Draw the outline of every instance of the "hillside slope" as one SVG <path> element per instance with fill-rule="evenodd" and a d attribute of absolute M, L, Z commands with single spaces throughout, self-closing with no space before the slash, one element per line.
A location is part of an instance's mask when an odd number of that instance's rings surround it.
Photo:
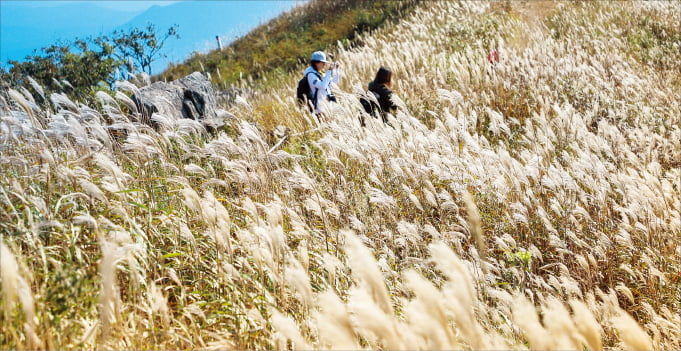
<path fill-rule="evenodd" d="M 320 121 L 298 109 L 292 97 L 299 72 L 278 75 L 264 84 L 254 81 L 250 94 L 237 97 L 229 112 L 235 116 L 221 134 L 207 135 L 198 122 L 155 115 L 159 131 L 137 123 L 138 115 L 126 112 L 127 96 L 100 94 L 101 110 L 76 105 L 58 95 L 51 99 L 55 114 L 34 108 L 29 96 L 11 90 L 1 102 L 0 232 L 2 236 L 2 305 L 0 343 L 4 348 L 225 349 L 680 349 L 681 343 L 678 291 L 681 287 L 681 132 L 679 62 L 673 54 L 681 45 L 681 14 L 674 2 L 590 2 L 550 4 L 477 2 L 424 2 L 400 22 L 360 38 L 362 45 L 332 49 L 346 72 L 337 91 L 339 99 Z M 401 108 L 388 126 L 371 118 L 361 127 L 357 96 L 381 64 L 395 70 L 394 86 Z M 502 49 L 498 64 L 486 61 L 490 47 Z M 138 88 L 124 82 L 119 89 L 133 91 Z"/>
<path fill-rule="evenodd" d="M 222 51 L 214 50 L 207 54 L 197 54 L 180 64 L 172 65 L 164 72 L 158 75 L 157 79 L 174 80 L 196 71 L 206 72 L 212 75 L 213 82 L 224 88 L 250 78 L 262 78 L 288 72 L 301 62 L 308 62 L 310 53 L 332 47 L 338 42 L 355 43 L 355 34 L 366 32 L 397 21 L 411 12 L 419 0 L 395 1 L 356 0 L 328 1 L 314 0 L 295 8 L 260 26 L 231 43 Z"/>
<path fill-rule="evenodd" d="M 149 23 L 153 23 L 158 29 L 166 29 L 174 25 L 178 26 L 179 39 L 174 38 L 165 43 L 163 52 L 168 53 L 168 57 L 159 57 L 154 64 L 153 74 L 158 74 L 165 70 L 170 62 L 180 62 L 187 59 L 194 52 L 207 52 L 218 47 L 214 36 L 219 35 L 224 42 L 238 35 L 242 36 L 250 29 L 284 11 L 289 10 L 296 5 L 293 1 L 183 1 L 164 6 L 154 6 L 127 22 L 122 28 L 143 28 Z"/>

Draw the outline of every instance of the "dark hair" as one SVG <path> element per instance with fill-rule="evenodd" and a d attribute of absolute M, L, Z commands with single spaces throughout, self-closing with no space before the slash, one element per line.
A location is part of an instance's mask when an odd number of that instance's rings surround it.
<path fill-rule="evenodd" d="M 378 71 L 374 80 L 374 84 L 380 85 L 381 84 L 389 84 L 391 83 L 392 71 L 388 68 L 384 67 L 380 67 Z"/>
<path fill-rule="evenodd" d="M 310 62 L 310 66 L 314 68 L 316 68 L 315 65 L 320 62 L 322 61 L 315 60 L 311 60 Z"/>

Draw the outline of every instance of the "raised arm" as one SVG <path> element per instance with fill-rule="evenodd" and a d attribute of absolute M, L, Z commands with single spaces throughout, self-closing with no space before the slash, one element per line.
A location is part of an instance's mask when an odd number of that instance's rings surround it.
<path fill-rule="evenodd" d="M 335 84 L 339 84 L 339 82 L 341 74 L 340 68 L 337 68 L 333 70 L 333 76 L 331 82 L 333 82 Z"/>

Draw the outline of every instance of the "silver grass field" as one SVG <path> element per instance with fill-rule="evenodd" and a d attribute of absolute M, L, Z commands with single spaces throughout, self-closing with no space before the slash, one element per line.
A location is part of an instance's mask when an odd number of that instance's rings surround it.
<path fill-rule="evenodd" d="M 345 74 L 337 90 L 340 103 L 329 106 L 320 121 L 300 110 L 293 99 L 298 72 L 262 86 L 244 80 L 245 94 L 218 113 L 235 116 L 218 134 L 208 134 L 200 122 L 155 113 L 156 130 L 144 124 L 130 95 L 149 81 L 119 82 L 113 96 L 100 91 L 97 106 L 86 106 L 61 94 L 46 95 L 35 81 L 0 96 L 0 268 L 1 278 L 0 347 L 4 349 L 554 349 L 681 349 L 681 6 L 679 2 L 559 2 L 540 14 L 539 3 L 427 2 L 398 24 L 359 38 L 360 45 L 332 49 Z M 381 64 L 395 71 L 394 87 L 401 108 L 388 125 L 368 117 L 364 128 L 359 121 L 361 106 L 356 98 Z M 493 47 L 500 47 L 500 62 L 492 66 L 485 57 Z M 39 107 L 38 94 L 49 102 Z"/>

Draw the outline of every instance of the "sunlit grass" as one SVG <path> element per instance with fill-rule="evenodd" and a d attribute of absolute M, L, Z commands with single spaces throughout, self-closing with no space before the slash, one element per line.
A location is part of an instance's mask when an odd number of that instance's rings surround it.
<path fill-rule="evenodd" d="M 298 74 L 282 75 L 262 89 L 257 85 L 226 108 L 239 118 L 211 136 L 196 122 L 157 115 L 158 131 L 140 122 L 123 96 L 98 95 L 101 106 L 93 109 L 56 95 L 39 107 L 27 90 L 15 89 L 2 96 L 0 131 L 0 230 L 2 237 L 0 346 L 9 349 L 286 349 L 290 348 L 383 349 L 681 349 L 678 293 L 681 283 L 681 170 L 680 82 L 671 74 L 680 61 L 665 60 L 659 53 L 677 47 L 681 16 L 675 2 L 560 3 L 539 23 L 529 24 L 513 7 L 500 9 L 483 2 L 430 2 L 399 23 L 362 39 L 364 46 L 335 50 L 344 70 L 338 103 L 320 121 L 298 110 L 293 99 Z M 403 107 L 390 121 L 394 129 L 370 118 L 362 128 L 358 118 L 361 107 L 355 97 L 382 64 L 396 71 L 395 90 Z M 621 32 L 636 33 L 665 30 L 645 45 L 622 38 Z M 501 62 L 492 68 L 486 60 L 489 44 L 502 47 Z"/>

